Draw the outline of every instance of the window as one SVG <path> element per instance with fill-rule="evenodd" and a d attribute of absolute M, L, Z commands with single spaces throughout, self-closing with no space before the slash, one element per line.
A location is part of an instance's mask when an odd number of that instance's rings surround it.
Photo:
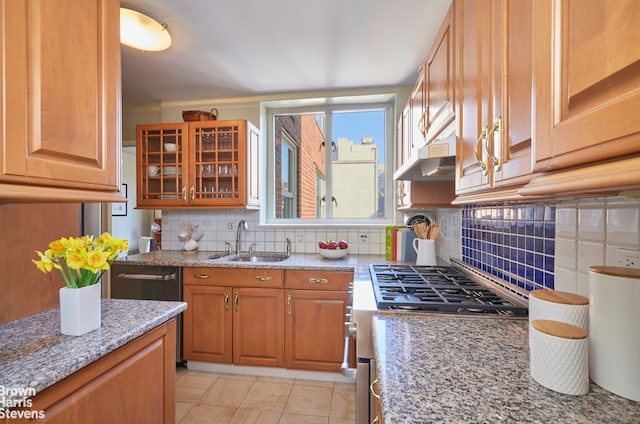
<path fill-rule="evenodd" d="M 297 185 L 296 182 L 297 169 L 296 148 L 289 136 L 283 130 L 280 148 L 280 165 L 277 173 L 280 177 L 276 189 L 280 191 L 279 196 L 281 199 L 281 207 L 276 212 L 276 217 L 281 218 L 297 218 L 297 210 L 295 202 Z"/>
<path fill-rule="evenodd" d="M 393 192 L 387 194 L 385 187 L 392 187 L 391 175 L 393 160 L 393 101 L 389 99 L 385 102 L 362 102 L 354 103 L 335 99 L 326 99 L 315 106 L 281 108 L 279 104 L 267 104 L 268 136 L 268 179 L 274 183 L 267 187 L 268 199 L 265 219 L 267 223 L 307 223 L 318 222 L 349 223 L 355 220 L 359 223 L 386 224 L 393 216 Z"/>

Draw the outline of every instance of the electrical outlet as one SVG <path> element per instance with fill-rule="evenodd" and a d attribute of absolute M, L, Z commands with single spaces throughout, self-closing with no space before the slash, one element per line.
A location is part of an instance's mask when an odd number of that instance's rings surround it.
<path fill-rule="evenodd" d="M 227 230 L 233 230 L 233 222 L 227 222 L 226 226 Z"/>
<path fill-rule="evenodd" d="M 640 268 L 640 249 L 632 249 L 618 248 L 618 265 L 624 267 Z"/>
<path fill-rule="evenodd" d="M 305 233 L 301 232 L 300 233 L 296 233 L 296 242 L 301 243 L 305 241 Z"/>

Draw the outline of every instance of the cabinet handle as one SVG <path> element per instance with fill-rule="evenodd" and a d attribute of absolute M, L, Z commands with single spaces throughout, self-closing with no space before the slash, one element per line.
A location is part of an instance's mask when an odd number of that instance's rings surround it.
<path fill-rule="evenodd" d="M 236 313 L 238 311 L 239 303 L 239 296 L 237 292 L 234 296 L 234 303 Z"/>
<path fill-rule="evenodd" d="M 477 163 L 478 163 L 482 170 L 483 175 L 487 175 L 487 167 L 486 163 L 482 159 L 481 153 L 480 155 L 477 149 L 484 149 L 485 142 L 487 137 L 487 129 L 484 127 L 473 150 L 474 155 Z"/>
<path fill-rule="evenodd" d="M 371 383 L 370 387 L 370 391 L 372 395 L 377 399 L 375 400 L 380 400 L 380 396 L 379 394 L 375 392 L 374 387 L 378 385 L 378 380 L 377 378 Z"/>
<path fill-rule="evenodd" d="M 309 281 L 310 283 L 325 284 L 329 282 L 328 279 L 324 278 L 316 279 L 318 278 L 310 278 Z"/>
<path fill-rule="evenodd" d="M 224 300 L 225 310 L 229 311 L 229 296 L 228 292 L 225 292 L 224 295 Z"/>
<path fill-rule="evenodd" d="M 405 198 L 407 194 L 405 191 L 405 185 L 404 181 L 401 181 L 398 186 L 398 201 L 397 206 L 402 206 L 404 203 L 404 198 Z"/>
<path fill-rule="evenodd" d="M 272 277 L 270 276 L 256 276 L 255 279 L 261 281 L 268 281 L 272 279 Z"/>
<path fill-rule="evenodd" d="M 426 136 L 425 125 L 425 114 L 424 111 L 419 121 L 418 122 L 418 130 L 422 135 L 424 137 Z"/>
<path fill-rule="evenodd" d="M 193 274 L 194 278 L 201 279 L 208 279 L 210 275 L 208 274 Z"/>
<path fill-rule="evenodd" d="M 291 315 L 292 311 L 292 300 L 291 295 L 288 295 L 287 298 L 287 302 L 288 314 Z"/>
<path fill-rule="evenodd" d="M 190 191 L 190 199 L 193 200 L 195 199 L 195 187 L 193 186 L 191 186 Z"/>
<path fill-rule="evenodd" d="M 418 123 L 418 128 L 422 136 L 426 138 L 426 135 L 430 127 L 430 125 L 428 121 L 428 116 L 429 106 L 426 106 L 421 118 Z"/>
<path fill-rule="evenodd" d="M 488 156 L 492 163 L 496 171 L 499 171 L 501 167 L 501 148 L 502 132 L 501 117 L 498 117 L 494 122 L 491 128 L 488 130 L 486 138 L 486 149 Z M 498 156 L 494 155 L 496 144 L 496 136 L 498 139 Z"/>
<path fill-rule="evenodd" d="M 181 191 L 181 195 L 184 200 L 188 199 L 186 197 L 186 186 L 183 186 L 182 190 Z"/>

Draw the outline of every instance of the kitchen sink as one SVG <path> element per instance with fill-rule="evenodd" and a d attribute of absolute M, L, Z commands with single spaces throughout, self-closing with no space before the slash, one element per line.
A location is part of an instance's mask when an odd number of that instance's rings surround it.
<path fill-rule="evenodd" d="M 236 255 L 229 257 L 228 261 L 237 262 L 280 262 L 285 260 L 289 258 L 289 256 L 285 254 L 271 253 L 254 253 L 250 254 L 244 254 Z"/>
<path fill-rule="evenodd" d="M 216 252 L 212 254 L 207 256 L 207 259 L 210 260 L 218 259 L 227 256 L 231 255 L 230 254 L 229 252 Z"/>

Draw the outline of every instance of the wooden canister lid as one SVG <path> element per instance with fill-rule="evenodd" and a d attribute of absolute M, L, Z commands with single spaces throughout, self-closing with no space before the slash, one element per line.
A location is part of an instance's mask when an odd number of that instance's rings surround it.
<path fill-rule="evenodd" d="M 609 275 L 619 277 L 636 279 L 640 279 L 640 269 L 636 268 L 623 267 L 607 266 L 591 266 L 590 271 L 595 273 Z"/>
<path fill-rule="evenodd" d="M 573 293 L 560 291 L 548 290 L 534 290 L 529 293 L 530 297 L 549 302 L 570 305 L 589 305 L 589 298 Z"/>
<path fill-rule="evenodd" d="M 578 340 L 587 338 L 587 331 L 570 324 L 562 322 L 550 320 L 535 320 L 531 322 L 532 327 L 541 332 L 553 336 L 568 339 L 573 339 Z"/>

